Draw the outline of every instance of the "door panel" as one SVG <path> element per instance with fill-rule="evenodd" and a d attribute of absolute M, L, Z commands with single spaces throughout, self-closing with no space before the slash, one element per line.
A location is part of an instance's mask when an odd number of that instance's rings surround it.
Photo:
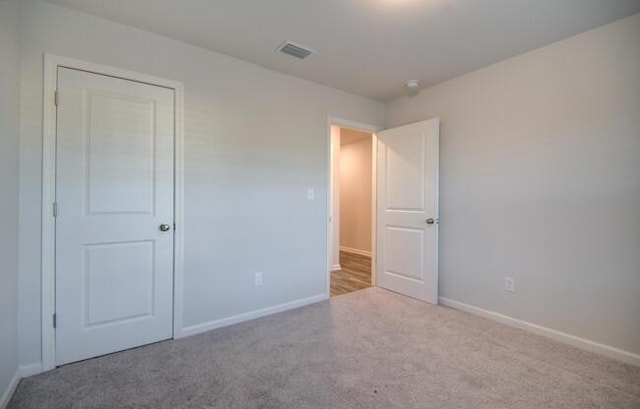
<path fill-rule="evenodd" d="M 142 241 L 140 242 L 110 243 L 85 245 L 85 272 L 86 291 L 84 295 L 84 302 L 86 310 L 86 326 L 90 327 L 107 323 L 112 324 L 136 318 L 149 317 L 153 315 L 154 261 L 154 241 Z M 112 302 L 119 299 L 118 303 Z"/>
<path fill-rule="evenodd" d="M 153 213 L 154 144 L 155 105 L 153 100 L 90 92 L 88 96 L 88 132 L 86 132 L 88 153 L 87 158 L 88 210 L 88 214 L 105 213 Z"/>
<path fill-rule="evenodd" d="M 438 191 L 438 165 L 439 119 L 430 120 L 380 132 L 378 136 L 378 207 L 377 240 L 378 256 L 377 261 L 378 285 L 396 292 L 436 304 L 438 299 L 438 272 L 437 257 L 438 211 L 437 195 Z M 427 223 L 427 219 L 433 219 L 433 224 Z"/>
<path fill-rule="evenodd" d="M 423 280 L 424 276 L 423 265 L 424 231 L 420 229 L 414 229 L 402 227 L 388 226 L 385 241 L 385 270 L 388 274 L 418 280 Z"/>
<path fill-rule="evenodd" d="M 384 132 L 383 137 L 386 143 L 386 166 L 387 174 L 385 186 L 387 196 L 387 206 L 389 210 L 407 210 L 424 211 L 425 204 L 424 189 L 424 158 L 424 140 L 423 135 L 406 132 L 394 137 L 385 138 L 386 132 Z"/>
<path fill-rule="evenodd" d="M 58 212 L 56 219 L 56 363 L 60 365 L 165 339 L 172 337 L 173 285 L 173 231 L 159 231 L 159 224 L 173 224 L 174 147 L 174 91 L 166 88 L 65 68 L 58 68 L 58 92 L 56 156 L 56 200 Z"/>

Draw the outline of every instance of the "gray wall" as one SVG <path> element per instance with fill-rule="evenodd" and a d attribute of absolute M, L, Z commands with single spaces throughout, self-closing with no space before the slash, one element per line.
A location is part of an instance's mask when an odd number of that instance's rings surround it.
<path fill-rule="evenodd" d="M 640 46 L 640 16 L 634 16 L 430 88 L 415 98 L 403 98 L 388 104 L 387 126 L 394 126 L 438 116 L 442 118 L 441 159 L 441 292 L 443 296 L 640 354 L 640 251 Z M 327 115 L 381 126 L 384 110 L 382 104 L 278 73 L 182 43 L 35 0 L 23 0 L 20 167 L 20 364 L 40 363 L 40 217 L 42 118 L 42 52 L 47 52 L 183 81 L 186 87 L 185 197 L 185 326 L 193 326 L 326 292 Z M 3 194 L 16 189 L 16 137 L 2 121 L 2 217 L 8 228 L 2 230 L 2 301 L 2 321 L 15 324 L 15 215 L 17 204 L 14 194 Z M 14 59 L 3 56 L 18 52 L 6 31 L 18 21 L 2 10 L 1 62 L 2 106 L 16 102 L 10 91 L 18 74 Z M 516 277 L 517 294 L 504 294 L 502 281 L 506 275 Z M 264 286 L 253 287 L 253 273 L 264 271 Z M 1 342 L 10 341 L 3 351 L 10 351 L 16 338 L 3 332 Z M 316 201 L 306 200 L 308 187 L 316 188 Z M 18 116 L 10 115 L 14 128 Z M 15 365 L 9 355 L 7 368 Z M 16 326 L 2 326 L 2 332 Z M 4 356 L 0 376 L 4 376 Z"/>
<path fill-rule="evenodd" d="M 185 85 L 185 238 L 184 325 L 190 327 L 276 305 L 326 293 L 327 239 L 326 235 L 327 211 L 328 115 L 381 126 L 384 118 L 383 104 L 261 68 L 248 63 L 149 33 L 35 0 L 25 0 L 23 56 L 20 215 L 21 228 L 20 359 L 22 364 L 40 363 L 40 217 L 42 118 L 42 55 L 46 52 L 182 81 Z M 264 285 L 256 288 L 253 283 L 254 272 L 264 272 Z M 307 188 L 315 188 L 315 201 L 307 200 Z"/>
<path fill-rule="evenodd" d="M 488 67 L 422 91 L 418 97 L 397 99 L 386 106 L 388 128 L 433 117 L 441 117 L 441 196 L 440 291 L 442 296 L 635 353 L 640 352 L 640 15 L 636 15 Z M 517 293 L 510 294 L 503 291 L 505 275 L 516 278 Z"/>
<path fill-rule="evenodd" d="M 18 27 L 19 9 L 16 0 L 0 0 L 0 228 L 0 324 L 0 386 L 0 398 L 17 372 L 18 355 L 17 328 L 18 261 L 18 186 L 19 172 L 18 159 L 19 137 L 19 76 Z"/>

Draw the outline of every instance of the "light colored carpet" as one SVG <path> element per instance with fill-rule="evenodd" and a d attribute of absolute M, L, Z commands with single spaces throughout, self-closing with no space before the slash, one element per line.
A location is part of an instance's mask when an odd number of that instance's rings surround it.
<path fill-rule="evenodd" d="M 493 408 L 640 408 L 640 369 L 465 313 L 426 304 L 375 288 L 336 297 L 329 301 L 175 341 L 168 341 L 71 365 L 23 380 L 9 405 L 10 409 L 87 408 L 224 408 L 302 409 L 307 408 Z"/>

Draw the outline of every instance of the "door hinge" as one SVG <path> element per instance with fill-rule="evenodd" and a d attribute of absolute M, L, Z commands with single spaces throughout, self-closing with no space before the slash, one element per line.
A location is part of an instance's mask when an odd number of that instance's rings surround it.
<path fill-rule="evenodd" d="M 54 92 L 54 105 L 57 107 L 59 103 L 59 94 L 57 90 L 55 91 Z"/>
<path fill-rule="evenodd" d="M 55 312 L 53 315 L 53 328 L 56 328 L 57 326 L 57 315 Z"/>
<path fill-rule="evenodd" d="M 52 208 L 53 217 L 55 218 L 57 217 L 58 209 L 57 202 L 54 202 Z"/>

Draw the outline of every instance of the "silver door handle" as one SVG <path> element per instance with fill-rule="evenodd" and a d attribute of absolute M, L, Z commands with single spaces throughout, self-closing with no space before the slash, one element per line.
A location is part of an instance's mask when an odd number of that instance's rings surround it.
<path fill-rule="evenodd" d="M 427 220 L 426 218 L 426 223 L 430 225 L 436 224 L 437 222 L 437 220 L 433 218 L 428 218 Z"/>
<path fill-rule="evenodd" d="M 161 224 L 159 227 L 160 231 L 164 232 L 169 231 L 171 227 L 170 226 L 169 224 Z"/>

